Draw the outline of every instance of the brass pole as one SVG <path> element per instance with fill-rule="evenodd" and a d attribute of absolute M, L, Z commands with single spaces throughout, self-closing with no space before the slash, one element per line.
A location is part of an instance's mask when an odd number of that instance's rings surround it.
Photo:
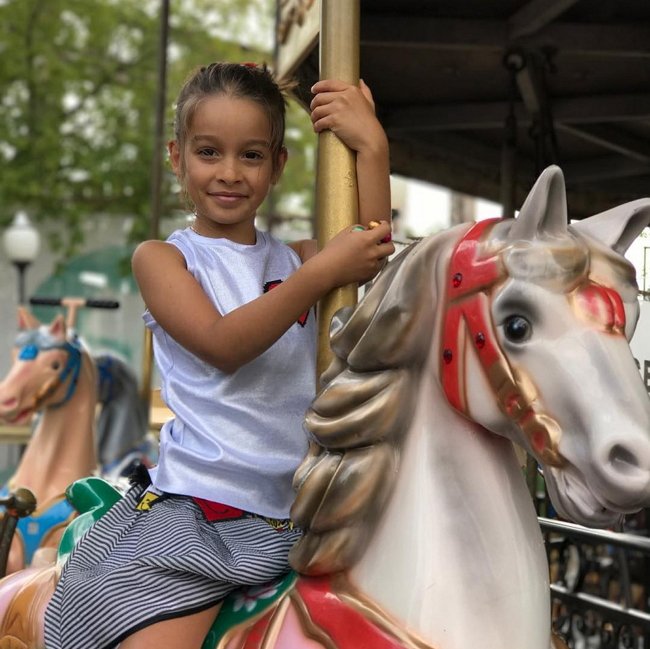
<path fill-rule="evenodd" d="M 358 201 L 355 154 L 349 149 L 329 130 L 319 134 L 318 149 L 316 192 L 317 240 L 320 248 L 339 231 L 358 222 Z M 336 79 L 355 84 L 359 83 L 359 40 L 360 0 L 321 0 L 320 63 L 320 79 Z M 357 298 L 357 286 L 350 285 L 335 290 L 321 300 L 319 306 L 317 376 L 321 375 L 330 363 L 329 328 L 332 317 L 342 307 L 355 305 Z"/>
<path fill-rule="evenodd" d="M 151 330 L 146 327 L 144 328 L 143 343 L 142 383 L 141 383 L 140 394 L 142 401 L 150 406 L 153 377 L 153 342 Z"/>

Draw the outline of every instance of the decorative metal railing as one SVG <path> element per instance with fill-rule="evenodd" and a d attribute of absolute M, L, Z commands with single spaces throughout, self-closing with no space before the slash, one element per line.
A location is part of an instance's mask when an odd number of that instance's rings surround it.
<path fill-rule="evenodd" d="M 646 511 L 631 519 L 624 532 L 616 532 L 592 529 L 543 517 L 538 518 L 545 538 L 551 574 L 551 592 L 553 627 L 565 640 L 571 649 L 650 649 L 650 539 L 646 533 Z"/>

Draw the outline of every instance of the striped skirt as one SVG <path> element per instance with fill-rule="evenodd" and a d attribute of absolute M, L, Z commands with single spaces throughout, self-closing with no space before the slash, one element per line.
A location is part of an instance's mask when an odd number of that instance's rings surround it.
<path fill-rule="evenodd" d="M 240 586 L 262 584 L 275 578 L 288 570 L 288 552 L 300 536 L 300 531 L 287 524 L 247 514 L 233 519 L 211 520 L 210 512 L 189 497 L 166 495 L 140 510 L 147 494 L 142 486 L 136 486 L 102 518 L 84 536 L 69 558 L 46 613 L 45 636 L 47 649 L 109 649 L 115 647 L 129 635 L 155 622 L 198 612 L 214 605 Z"/>

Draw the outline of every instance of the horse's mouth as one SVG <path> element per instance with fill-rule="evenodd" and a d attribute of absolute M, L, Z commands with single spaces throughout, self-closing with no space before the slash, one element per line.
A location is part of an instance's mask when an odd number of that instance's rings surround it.
<path fill-rule="evenodd" d="M 560 469 L 550 468 L 545 469 L 546 482 L 553 504 L 560 515 L 564 518 L 582 525 L 594 527 L 611 527 L 619 522 L 624 514 L 637 509 L 633 507 L 623 509 L 609 502 L 604 498 L 600 497 L 590 489 L 587 482 L 574 465 L 569 465 Z"/>
<path fill-rule="evenodd" d="M 14 417 L 4 417 L 4 420 L 10 425 L 20 425 L 28 422 L 31 418 L 34 412 L 32 408 L 26 408 L 18 412 L 19 413 Z"/>

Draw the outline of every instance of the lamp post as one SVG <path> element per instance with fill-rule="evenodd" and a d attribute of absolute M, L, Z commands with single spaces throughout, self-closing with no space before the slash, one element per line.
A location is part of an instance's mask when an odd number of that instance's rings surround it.
<path fill-rule="evenodd" d="M 12 223 L 4 232 L 3 240 L 5 251 L 9 260 L 16 267 L 18 274 L 18 301 L 20 305 L 24 305 L 26 300 L 25 281 L 25 275 L 27 269 L 35 259 L 39 251 L 40 245 L 40 236 L 37 230 L 33 226 L 29 218 L 25 212 L 21 211 L 16 214 Z"/>

